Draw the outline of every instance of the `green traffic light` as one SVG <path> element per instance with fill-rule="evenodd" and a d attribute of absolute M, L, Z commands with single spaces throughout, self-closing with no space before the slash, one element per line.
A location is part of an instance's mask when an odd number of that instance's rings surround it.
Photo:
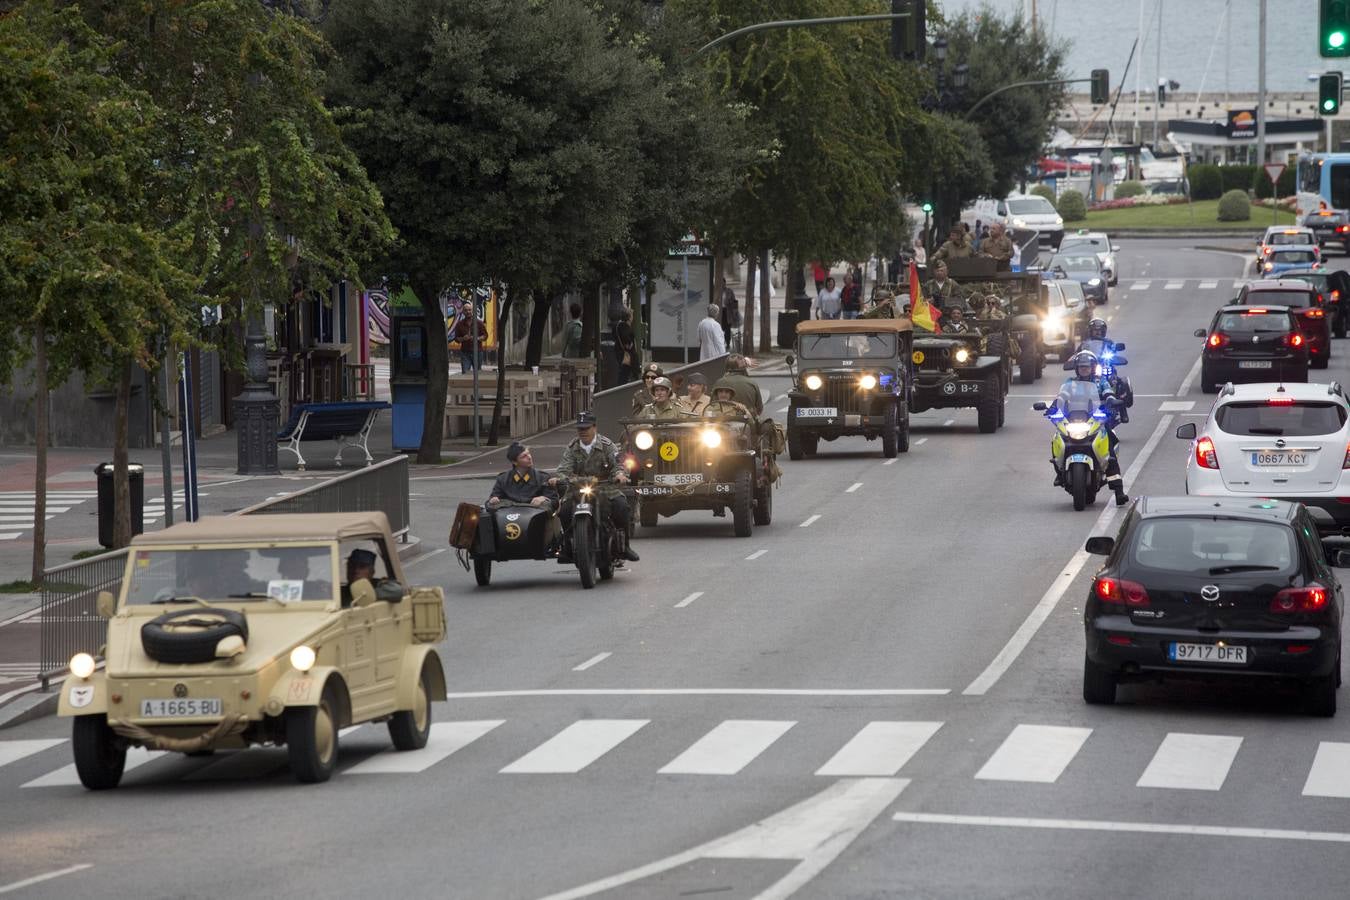
<path fill-rule="evenodd" d="M 922 206 L 922 211 L 926 213 L 931 213 L 933 209 L 932 203 L 924 203 Z"/>
<path fill-rule="evenodd" d="M 1323 110 L 1330 112 L 1334 111 L 1336 107 L 1336 102 L 1332 99 L 1329 98 L 1322 101 L 1322 106 Z"/>
<path fill-rule="evenodd" d="M 1336 30 L 1329 33 L 1327 37 L 1328 46 L 1334 49 L 1339 49 L 1345 46 L 1347 41 L 1347 35 L 1345 31 Z"/>

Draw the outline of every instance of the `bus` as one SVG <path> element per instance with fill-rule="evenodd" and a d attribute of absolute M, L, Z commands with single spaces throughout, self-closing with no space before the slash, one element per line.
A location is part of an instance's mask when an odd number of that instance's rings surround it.
<path fill-rule="evenodd" d="M 1305 216 L 1314 214 L 1321 210 L 1350 210 L 1350 153 L 1317 153 L 1300 155 L 1297 164 L 1297 214 L 1300 220 Z"/>

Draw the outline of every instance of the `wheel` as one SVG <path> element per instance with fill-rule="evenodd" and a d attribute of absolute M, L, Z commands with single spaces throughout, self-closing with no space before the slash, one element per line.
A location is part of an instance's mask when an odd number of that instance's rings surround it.
<path fill-rule="evenodd" d="M 1094 663 L 1085 655 L 1084 661 L 1083 692 L 1084 701 L 1090 704 L 1110 705 L 1115 703 L 1118 683 L 1118 679 L 1116 675 L 1105 668 Z"/>
<path fill-rule="evenodd" d="M 127 743 L 107 725 L 106 714 L 77 716 L 73 721 L 72 738 L 72 747 L 76 770 L 81 783 L 89 790 L 103 790 L 115 788 L 120 782 L 125 766 Z"/>
<path fill-rule="evenodd" d="M 317 706 L 292 707 L 285 710 L 284 718 L 288 756 L 291 769 L 299 781 L 305 783 L 317 783 L 326 781 L 332 776 L 338 755 L 339 738 L 335 689 L 329 684 L 325 689 Z"/>
<path fill-rule="evenodd" d="M 793 461 L 798 461 L 804 458 L 803 436 L 801 430 L 789 428 L 787 431 L 787 443 L 789 459 Z"/>
<path fill-rule="evenodd" d="M 1336 715 L 1337 699 L 1337 678 L 1334 674 L 1313 683 L 1308 689 L 1304 699 L 1305 708 L 1308 714 L 1319 717 L 1332 717 Z"/>
<path fill-rule="evenodd" d="M 1338 313 L 1333 316 L 1333 336 L 1336 338 L 1345 338 L 1347 332 L 1346 321 L 1346 317 L 1343 313 Z"/>
<path fill-rule="evenodd" d="M 907 408 L 905 414 L 899 424 L 897 442 L 897 449 L 899 453 L 908 453 L 910 449 L 910 422 Z"/>
<path fill-rule="evenodd" d="M 999 406 L 998 423 L 998 427 L 1002 428 L 1005 424 L 1006 416 L 1006 399 L 1001 397 Z"/>
<path fill-rule="evenodd" d="M 492 562 L 491 558 L 475 556 L 473 559 L 474 572 L 477 584 L 484 587 L 489 586 L 491 578 Z"/>
<path fill-rule="evenodd" d="M 593 535 L 589 520 L 584 520 L 573 525 L 573 557 L 578 570 L 583 588 L 590 589 L 594 587 L 597 577 L 595 556 L 596 550 L 594 546 Z"/>
<path fill-rule="evenodd" d="M 1202 363 L 1200 375 L 1201 389 L 1204 394 L 1214 394 L 1218 392 L 1218 387 L 1212 375 Z"/>
<path fill-rule="evenodd" d="M 1018 369 L 1019 379 L 1019 383 L 1026 385 L 1032 384 L 1036 380 L 1036 375 L 1034 366 L 1029 360 L 1029 356 L 1024 355 L 1019 362 Z"/>
<path fill-rule="evenodd" d="M 1070 466 L 1069 475 L 1070 486 L 1075 511 L 1081 511 L 1087 506 L 1088 481 L 1089 471 L 1086 465 L 1079 463 Z"/>
<path fill-rule="evenodd" d="M 990 375 L 985 378 L 982 384 L 981 393 L 977 405 L 979 432 L 983 434 L 993 433 L 997 430 L 999 422 L 999 415 L 1003 408 L 1003 403 L 997 389 L 998 380 L 996 375 Z"/>
<path fill-rule="evenodd" d="M 883 456 L 888 459 L 896 457 L 898 453 L 899 430 L 898 413 L 895 404 L 889 404 L 886 410 L 882 434 Z"/>
<path fill-rule="evenodd" d="M 602 540 L 598 542 L 596 557 L 596 563 L 599 579 L 603 581 L 611 580 L 614 575 L 616 554 L 614 543 L 616 536 L 610 533 L 608 541 Z"/>
<path fill-rule="evenodd" d="M 1310 367 L 1316 369 L 1327 369 L 1329 365 L 1329 354 L 1316 359 L 1310 360 Z"/>
<path fill-rule="evenodd" d="M 1034 371 L 1034 378 L 1037 380 L 1041 379 L 1043 375 L 1045 362 L 1045 357 L 1040 351 L 1038 347 L 1033 347 Z"/>
<path fill-rule="evenodd" d="M 771 524 L 773 503 L 773 485 L 766 480 L 762 492 L 755 502 L 753 520 L 754 526 L 767 526 Z"/>
<path fill-rule="evenodd" d="M 802 448 L 807 456 L 813 457 L 816 456 L 820 439 L 818 434 L 812 433 L 802 435 Z"/>
<path fill-rule="evenodd" d="M 420 674 L 412 710 L 394 712 L 388 723 L 388 729 L 394 748 L 399 751 L 411 751 L 425 747 L 430 732 L 432 716 L 428 671 L 425 663 Z"/>
<path fill-rule="evenodd" d="M 657 527 L 659 515 L 654 505 L 639 503 L 639 521 L 643 528 L 653 528 Z"/>
<path fill-rule="evenodd" d="M 1309 380 L 1309 372 L 1307 367 L 1305 367 L 1294 375 L 1295 376 L 1287 380 L 1297 383 L 1307 383 Z"/>
<path fill-rule="evenodd" d="M 750 470 L 742 470 L 735 478 L 735 491 L 732 508 L 734 533 L 736 537 L 751 537 L 753 530 L 753 487 Z"/>

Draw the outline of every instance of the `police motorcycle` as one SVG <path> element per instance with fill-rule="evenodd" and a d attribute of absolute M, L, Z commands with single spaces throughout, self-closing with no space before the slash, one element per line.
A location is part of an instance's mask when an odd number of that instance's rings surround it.
<path fill-rule="evenodd" d="M 1107 470 L 1111 460 L 1110 433 L 1108 429 L 1108 412 L 1097 385 L 1093 382 L 1072 380 L 1062 386 L 1053 406 L 1039 401 L 1032 406 L 1034 410 L 1044 412 L 1056 430 L 1051 443 L 1052 463 L 1056 472 L 1057 480 L 1072 497 L 1075 511 L 1080 511 L 1095 502 L 1098 491 L 1107 486 Z"/>
<path fill-rule="evenodd" d="M 624 556 L 625 543 L 632 535 L 623 535 L 614 526 L 610 517 L 609 504 L 596 478 L 589 476 L 577 476 L 571 479 L 559 478 L 558 487 L 563 490 L 564 504 L 571 504 L 572 520 L 570 529 L 564 537 L 564 543 L 570 543 L 571 557 L 579 573 L 582 586 L 587 589 L 593 588 L 598 580 L 609 580 L 613 578 L 616 565 Z"/>
<path fill-rule="evenodd" d="M 1108 405 L 1107 410 L 1108 427 L 1114 429 L 1118 425 L 1129 421 L 1128 409 L 1133 406 L 1134 397 L 1131 384 L 1128 377 L 1118 372 L 1116 367 L 1128 364 L 1128 359 L 1121 354 L 1126 345 L 1103 339 L 1087 339 L 1080 343 L 1077 351 L 1064 362 L 1063 367 L 1066 371 L 1073 369 L 1073 358 L 1080 352 L 1091 352 L 1097 359 L 1097 380 L 1102 393 L 1111 392 L 1123 402 L 1119 405 Z"/>

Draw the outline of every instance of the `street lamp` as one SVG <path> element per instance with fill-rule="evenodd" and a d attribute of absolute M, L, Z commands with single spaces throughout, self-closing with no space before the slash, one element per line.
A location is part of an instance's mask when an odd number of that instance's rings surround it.
<path fill-rule="evenodd" d="M 947 55 L 948 45 L 948 41 L 943 37 L 937 37 L 933 43 L 933 53 L 936 61 L 940 65 L 944 62 Z"/>
<path fill-rule="evenodd" d="M 969 72 L 969 64 L 962 63 L 955 66 L 952 73 L 952 81 L 953 87 L 957 92 L 962 91 L 968 86 Z"/>

